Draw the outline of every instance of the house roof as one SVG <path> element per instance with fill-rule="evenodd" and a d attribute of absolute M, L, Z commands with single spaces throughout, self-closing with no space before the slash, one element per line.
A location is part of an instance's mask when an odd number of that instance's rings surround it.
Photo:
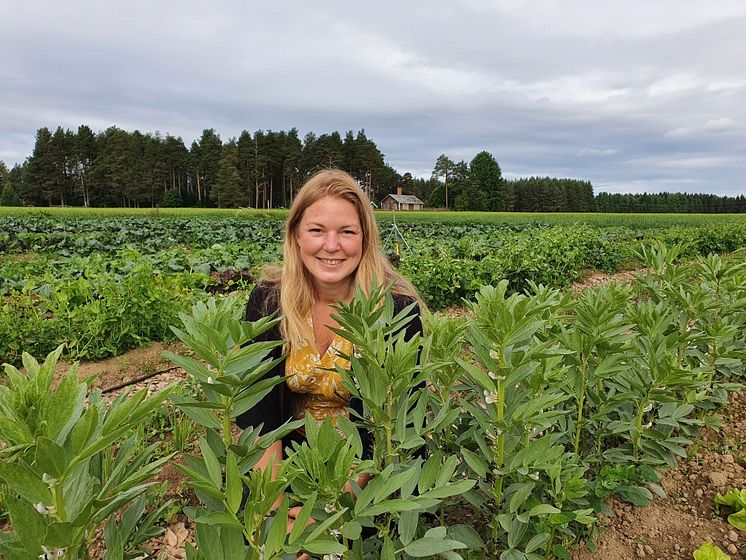
<path fill-rule="evenodd" d="M 396 202 L 402 204 L 424 204 L 424 202 L 420 200 L 417 196 L 411 195 L 403 195 L 389 194 L 383 199 L 390 197 Z"/>

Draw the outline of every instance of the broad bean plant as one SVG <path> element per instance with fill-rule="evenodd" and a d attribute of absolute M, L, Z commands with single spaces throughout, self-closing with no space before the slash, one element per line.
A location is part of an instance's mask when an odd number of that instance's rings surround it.
<path fill-rule="evenodd" d="M 139 440 L 135 428 L 153 413 L 173 390 L 173 386 L 150 396 L 145 389 L 134 394 L 123 394 L 109 403 L 105 402 L 99 390 L 88 392 L 86 383 L 78 380 L 77 368 L 73 367 L 54 385 L 53 378 L 58 359 L 62 351 L 60 346 L 41 364 L 27 354 L 23 355 L 23 370 L 6 364 L 4 381 L 0 386 L 0 480 L 6 487 L 0 489 L 12 528 L 11 532 L 0 532 L 0 556 L 9 560 L 68 558 L 74 560 L 87 558 L 98 525 L 111 520 L 117 511 L 129 505 L 119 524 L 107 523 L 105 533 L 108 560 L 128 558 L 143 542 L 163 531 L 154 524 L 159 514 L 168 504 L 145 517 L 146 489 L 156 483 L 148 481 L 172 456 L 155 458 L 155 447 Z"/>

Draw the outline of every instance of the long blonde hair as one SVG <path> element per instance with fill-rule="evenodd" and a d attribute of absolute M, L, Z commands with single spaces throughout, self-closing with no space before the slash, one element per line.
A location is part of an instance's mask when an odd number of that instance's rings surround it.
<path fill-rule="evenodd" d="M 282 316 L 281 331 L 289 350 L 292 346 L 314 341 L 314 333 L 307 320 L 316 299 L 311 275 L 303 264 L 297 239 L 298 229 L 306 209 L 316 202 L 326 197 L 346 200 L 355 207 L 360 221 L 363 239 L 361 260 L 354 274 L 353 289 L 358 287 L 367 295 L 371 286 L 391 285 L 394 293 L 410 297 L 421 302 L 421 298 L 412 284 L 395 270 L 382 251 L 378 227 L 370 201 L 353 177 L 341 170 L 331 169 L 318 172 L 309 179 L 299 191 L 291 207 L 285 226 L 283 246 L 283 264 L 281 269 L 274 267 L 265 270 L 262 282 L 274 287 L 275 299 L 279 290 L 279 305 Z"/>

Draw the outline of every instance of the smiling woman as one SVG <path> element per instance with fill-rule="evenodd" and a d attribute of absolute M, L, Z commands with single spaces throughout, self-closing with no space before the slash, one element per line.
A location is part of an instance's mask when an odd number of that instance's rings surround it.
<path fill-rule="evenodd" d="M 262 425 L 265 434 L 291 419 L 303 419 L 307 413 L 319 421 L 328 417 L 335 421 L 339 415 L 349 416 L 350 407 L 362 412 L 361 403 L 355 401 L 344 388 L 333 366 L 350 367 L 344 356 L 354 351 L 350 343 L 331 330 L 339 326 L 333 317 L 335 304 L 349 301 L 358 287 L 367 294 L 373 286 L 390 285 L 394 296 L 394 306 L 398 312 L 421 298 L 412 284 L 395 271 L 381 250 L 378 229 L 371 204 L 354 178 L 340 170 L 325 170 L 311 177 L 299 192 L 290 210 L 285 228 L 282 268 L 268 268 L 250 296 L 246 313 L 247 320 L 253 321 L 279 311 L 282 318 L 279 328 L 262 335 L 263 340 L 285 340 L 284 348 L 275 350 L 276 359 L 284 352 L 287 357 L 266 376 L 285 376 L 285 383 L 278 384 L 260 403 L 236 419 L 241 428 Z M 276 459 L 282 458 L 284 448 L 293 441 L 302 441 L 305 437 L 301 429 L 270 447 L 257 465 L 261 468 L 277 464 Z M 406 327 L 406 339 L 421 331 L 418 305 L 412 309 L 413 318 Z M 363 441 L 367 442 L 366 434 L 361 434 Z"/>

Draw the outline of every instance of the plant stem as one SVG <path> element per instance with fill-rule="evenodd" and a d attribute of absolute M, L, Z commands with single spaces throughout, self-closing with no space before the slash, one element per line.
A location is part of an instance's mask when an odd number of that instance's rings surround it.
<path fill-rule="evenodd" d="M 552 557 L 552 545 L 554 541 L 556 534 L 556 527 L 552 527 L 552 528 L 545 555 L 545 560 L 550 560 Z"/>
<path fill-rule="evenodd" d="M 223 440 L 225 447 L 226 452 L 233 443 L 233 439 L 231 429 L 230 413 L 229 413 L 232 403 L 230 397 L 224 396 L 223 399 L 223 406 L 224 406 L 222 418 L 222 422 Z"/>
<path fill-rule="evenodd" d="M 576 424 L 576 431 L 574 443 L 574 452 L 579 455 L 579 447 L 583 424 L 583 419 L 585 396 L 585 390 L 587 371 L 587 359 L 584 359 L 581 364 L 580 371 L 580 378 L 579 385 L 577 389 L 578 413 Z"/>
<path fill-rule="evenodd" d="M 62 490 L 63 480 L 59 480 L 53 487 L 53 491 L 54 505 L 56 509 L 56 515 L 60 522 L 67 522 L 67 517 L 64 504 L 63 492 Z"/>
<path fill-rule="evenodd" d="M 392 417 L 393 410 L 392 395 L 390 390 L 387 395 L 386 406 L 386 413 L 388 420 L 385 427 L 386 431 L 386 454 L 383 468 L 387 467 L 393 460 L 394 455 L 393 448 L 393 436 Z"/>
<path fill-rule="evenodd" d="M 647 404 L 647 398 L 642 401 L 638 409 L 636 421 L 635 435 L 633 439 L 633 451 L 634 459 L 638 461 L 639 455 L 639 449 L 641 437 L 642 421 L 645 409 L 648 403 Z"/>
<path fill-rule="evenodd" d="M 497 394 L 497 421 L 498 425 L 502 426 L 504 419 L 505 399 L 506 385 L 505 381 L 498 381 Z M 498 469 L 502 469 L 504 462 L 505 436 L 506 438 L 505 430 L 501 427 L 499 427 L 496 439 L 496 465 Z M 503 479 L 502 475 L 496 475 L 494 487 L 494 494 L 495 504 L 498 508 L 502 500 L 502 489 Z"/>

